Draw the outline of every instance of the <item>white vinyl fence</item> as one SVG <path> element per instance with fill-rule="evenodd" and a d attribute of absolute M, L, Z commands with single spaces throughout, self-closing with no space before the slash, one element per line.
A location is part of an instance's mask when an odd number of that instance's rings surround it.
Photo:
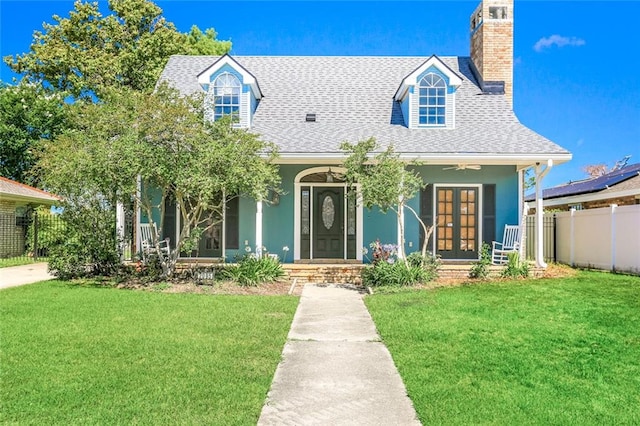
<path fill-rule="evenodd" d="M 556 261 L 574 266 L 587 267 L 605 270 L 640 273 L 640 205 L 630 205 L 556 213 L 555 246 Z"/>

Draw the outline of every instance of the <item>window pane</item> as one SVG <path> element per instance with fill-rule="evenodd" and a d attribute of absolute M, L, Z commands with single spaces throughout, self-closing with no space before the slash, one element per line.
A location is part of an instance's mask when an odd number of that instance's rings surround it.
<path fill-rule="evenodd" d="M 425 116 L 420 116 L 419 119 L 420 124 L 427 124 L 427 117 Z"/>
<path fill-rule="evenodd" d="M 232 114 L 236 119 L 239 117 L 240 95 L 242 87 L 240 81 L 235 75 L 229 73 L 225 73 L 218 76 L 214 82 L 213 87 L 214 119 L 218 119 L 225 115 Z"/>

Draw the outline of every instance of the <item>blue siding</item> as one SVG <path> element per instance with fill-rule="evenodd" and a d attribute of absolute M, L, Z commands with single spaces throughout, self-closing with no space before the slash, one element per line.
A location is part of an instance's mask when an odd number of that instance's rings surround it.
<path fill-rule="evenodd" d="M 280 200 L 278 205 L 269 205 L 265 203 L 263 210 L 263 241 L 265 246 L 269 252 L 277 254 L 282 257 L 284 254 L 282 248 L 286 245 L 290 250 L 286 255 L 288 263 L 293 260 L 294 250 L 294 182 L 296 174 L 305 169 L 314 166 L 287 165 L 283 165 L 279 167 L 282 178 L 282 182 L 281 186 L 284 193 L 280 195 Z"/>
<path fill-rule="evenodd" d="M 410 96 L 406 95 L 404 99 L 401 104 L 401 109 L 405 126 L 409 127 L 410 125 L 409 108 L 409 100 Z M 410 88 L 410 93 L 413 93 L 413 87 Z"/>
<path fill-rule="evenodd" d="M 240 73 L 231 66 L 227 64 L 225 64 L 218 70 L 210 76 L 210 82 L 214 82 L 217 77 L 221 74 L 225 73 L 229 73 L 235 75 L 242 84 L 243 82 L 243 77 L 241 73 Z"/>
<path fill-rule="evenodd" d="M 371 260 L 371 251 L 369 247 L 369 244 L 377 240 L 384 244 L 392 243 L 393 244 L 397 243 L 397 216 L 395 212 L 388 210 L 386 214 L 381 212 L 378 208 L 375 207 L 370 210 L 363 208 L 363 235 L 364 233 L 363 244 L 369 251 L 368 256 Z M 367 262 L 367 257 L 364 257 L 364 261 Z"/>
<path fill-rule="evenodd" d="M 518 224 L 518 176 L 514 166 L 483 166 L 481 170 L 443 170 L 443 166 L 420 166 L 416 168 L 426 184 L 462 185 L 496 184 L 496 225 L 495 234 L 500 237 L 505 224 Z M 283 256 L 283 247 L 288 246 L 290 250 L 286 255 L 286 260 L 291 263 L 294 253 L 294 177 L 301 171 L 317 165 L 281 165 L 280 170 L 283 192 L 278 205 L 263 204 L 263 244 L 269 252 Z M 363 213 L 363 244 L 367 249 L 370 243 L 378 239 L 384 243 L 397 243 L 397 218 L 395 213 L 390 211 L 385 214 L 374 208 L 370 210 L 364 208 Z M 239 250 L 226 250 L 226 261 L 233 261 L 237 255 L 245 253 L 245 240 L 253 252 L 255 248 L 255 225 L 256 201 L 242 196 L 240 200 L 239 225 Z M 420 225 L 408 209 L 405 213 L 405 249 L 407 253 L 419 250 Z M 407 203 L 420 215 L 420 197 L 417 196 Z M 159 200 L 159 191 L 153 195 Z M 155 219 L 159 222 L 159 211 Z M 148 221 L 143 217 L 143 223 Z"/>
<path fill-rule="evenodd" d="M 443 166 L 421 166 L 416 168 L 422 177 L 424 182 L 431 185 L 440 184 L 444 185 L 479 184 L 496 184 L 496 224 L 495 235 L 501 237 L 505 224 L 518 224 L 519 219 L 518 214 L 518 175 L 514 166 L 484 166 L 479 170 L 443 170 Z M 416 248 L 419 240 L 419 224 L 410 213 L 406 215 L 406 241 L 413 241 Z M 411 236 L 409 229 L 416 233 Z M 414 205 L 412 200 L 412 207 L 419 207 L 419 205 Z"/>

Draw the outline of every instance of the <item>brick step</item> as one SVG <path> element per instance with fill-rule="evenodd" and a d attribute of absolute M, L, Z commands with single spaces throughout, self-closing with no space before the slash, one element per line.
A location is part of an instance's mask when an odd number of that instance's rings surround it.
<path fill-rule="evenodd" d="M 296 279 L 299 284 L 312 283 L 320 283 L 318 284 L 330 283 L 347 284 L 345 283 L 357 284 L 361 284 L 361 271 L 365 265 L 353 264 L 327 265 L 323 264 L 284 264 L 283 267 L 288 278 L 292 281 Z"/>

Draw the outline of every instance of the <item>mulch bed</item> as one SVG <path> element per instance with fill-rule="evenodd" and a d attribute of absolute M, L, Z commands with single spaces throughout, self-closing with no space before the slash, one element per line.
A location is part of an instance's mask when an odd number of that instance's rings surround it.
<path fill-rule="evenodd" d="M 118 288 L 169 293 L 187 293 L 221 295 L 287 295 L 291 286 L 291 281 L 283 280 L 252 286 L 241 286 L 231 281 L 216 281 L 204 280 L 197 282 L 192 279 L 177 278 L 168 282 L 152 283 L 146 282 L 140 279 L 131 279 L 117 285 Z M 426 290 L 444 287 L 479 284 L 502 279 L 478 280 L 466 278 L 442 278 L 413 288 Z M 563 278 L 577 275 L 577 270 L 564 265 L 554 264 L 549 264 L 541 278 Z M 292 294 L 296 296 L 301 295 L 304 284 L 300 283 L 295 286 Z"/>

